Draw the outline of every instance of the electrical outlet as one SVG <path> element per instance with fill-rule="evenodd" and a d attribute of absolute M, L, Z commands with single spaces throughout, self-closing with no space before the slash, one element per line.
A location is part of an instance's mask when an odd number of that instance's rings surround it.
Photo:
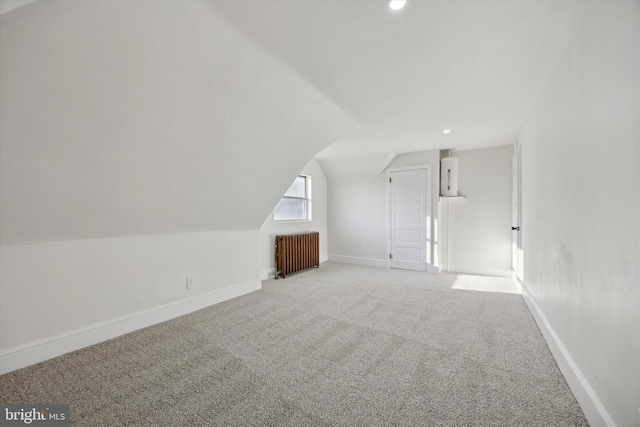
<path fill-rule="evenodd" d="M 192 288 L 193 286 L 193 279 L 189 278 L 187 278 L 186 281 L 186 289 L 188 290 Z"/>

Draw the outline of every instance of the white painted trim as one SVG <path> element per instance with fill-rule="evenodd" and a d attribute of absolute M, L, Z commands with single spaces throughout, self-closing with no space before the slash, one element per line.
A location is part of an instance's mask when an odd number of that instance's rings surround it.
<path fill-rule="evenodd" d="M 440 273 L 440 267 L 438 266 L 434 266 L 427 263 L 426 270 L 429 273 Z"/>
<path fill-rule="evenodd" d="M 367 258 L 348 256 L 329 254 L 328 257 L 330 262 L 336 262 L 350 264 L 366 266 L 380 268 L 389 268 L 389 262 L 386 260 Z"/>
<path fill-rule="evenodd" d="M 513 271 L 510 269 L 479 268 L 470 268 L 466 267 L 455 266 L 448 271 L 454 274 L 469 274 L 489 276 L 504 277 L 513 278 Z"/>
<path fill-rule="evenodd" d="M 391 172 L 387 170 L 386 175 L 386 193 L 385 222 L 386 248 L 386 256 L 390 256 L 392 252 L 391 243 L 391 235 L 392 231 L 391 222 L 391 183 L 389 182 L 391 177 Z M 387 259 L 388 268 L 391 268 L 391 263 L 390 259 Z"/>
<path fill-rule="evenodd" d="M 425 255 L 427 255 L 426 266 L 425 270 L 428 271 L 430 266 L 434 266 L 435 236 L 434 229 L 435 227 L 432 191 L 432 176 L 431 165 L 427 164 L 425 169 L 426 177 L 425 185 L 426 197 L 425 203 L 426 207 L 425 219 L 427 219 L 426 228 L 427 235 L 425 237 Z"/>
<path fill-rule="evenodd" d="M 426 164 L 416 165 L 415 166 L 397 167 L 387 169 L 388 173 L 388 175 L 392 172 L 399 172 L 417 170 L 426 169 L 431 167 L 431 165 L 427 163 Z"/>
<path fill-rule="evenodd" d="M 569 352 L 551 326 L 543 313 L 523 285 L 522 288 L 522 296 L 544 337 L 557 363 L 567 382 L 589 423 L 593 427 L 618 427 L 579 368 L 572 358 Z"/>
<path fill-rule="evenodd" d="M 468 202 L 468 198 L 465 196 L 439 196 L 439 199 L 442 200 L 447 200 L 453 202 L 459 202 L 464 203 Z"/>
<path fill-rule="evenodd" d="M 267 280 L 275 277 L 276 268 L 271 268 L 269 269 L 264 269 L 259 272 L 259 279 L 262 280 Z"/>
<path fill-rule="evenodd" d="M 2 374 L 37 363 L 101 342 L 202 309 L 215 304 L 261 289 L 261 282 L 257 280 L 252 280 L 247 282 L 234 285 L 212 291 L 190 298 L 166 304 L 80 329 L 29 343 L 5 350 L 0 355 L 0 374 Z"/>

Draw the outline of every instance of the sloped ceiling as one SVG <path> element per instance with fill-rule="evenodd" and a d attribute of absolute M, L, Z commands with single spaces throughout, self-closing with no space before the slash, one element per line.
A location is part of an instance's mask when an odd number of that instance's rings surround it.
<path fill-rule="evenodd" d="M 114 2 L 93 0 L 85 2 L 40 1 L 2 15 L 0 30 L 0 233 L 3 244 L 154 233 L 167 233 L 212 230 L 258 229 L 295 176 L 315 153 L 332 143 L 356 123 L 351 116 L 280 61 L 266 53 L 203 2 L 143 1 Z"/>
<path fill-rule="evenodd" d="M 571 22 L 578 2 L 548 1 L 434 1 L 408 0 L 407 6 L 399 12 L 391 12 L 383 1 L 217 1 L 209 4 L 270 52 L 284 61 L 335 102 L 354 114 L 363 125 L 317 156 L 322 159 L 350 156 L 377 155 L 446 148 L 463 149 L 511 144 L 531 109 L 542 86 L 570 34 Z M 447 136 L 441 132 L 445 129 L 453 129 Z"/>
<path fill-rule="evenodd" d="M 412 1 L 399 13 L 390 13 L 385 1 L 250 1 L 65 1 L 47 0 L 28 4 L 15 10 L 3 4 L 0 32 L 0 235 L 3 243 L 224 229 L 257 229 L 294 177 L 314 154 L 323 161 L 360 156 L 388 159 L 390 154 L 441 148 L 463 149 L 512 143 L 570 33 L 576 2 L 550 1 Z"/>

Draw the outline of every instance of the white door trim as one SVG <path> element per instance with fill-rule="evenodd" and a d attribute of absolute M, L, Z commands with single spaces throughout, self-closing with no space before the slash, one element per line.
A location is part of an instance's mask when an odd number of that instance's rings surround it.
<path fill-rule="evenodd" d="M 523 276 L 522 236 L 522 173 L 521 146 L 516 139 L 514 146 L 514 153 L 512 159 L 512 269 L 513 277 L 516 283 L 516 287 L 519 292 L 522 292 Z M 513 227 L 517 227 L 517 230 L 513 230 Z"/>

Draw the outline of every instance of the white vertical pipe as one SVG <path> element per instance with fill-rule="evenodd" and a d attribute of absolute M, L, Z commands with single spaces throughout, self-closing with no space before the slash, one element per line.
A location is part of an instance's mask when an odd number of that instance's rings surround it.
<path fill-rule="evenodd" d="M 454 197 L 458 195 L 458 159 L 453 157 L 446 157 L 441 160 L 441 194 L 446 197 Z"/>
<path fill-rule="evenodd" d="M 447 204 L 447 271 L 451 273 L 450 264 L 450 249 L 451 245 L 450 234 L 450 199 L 446 198 Z"/>

